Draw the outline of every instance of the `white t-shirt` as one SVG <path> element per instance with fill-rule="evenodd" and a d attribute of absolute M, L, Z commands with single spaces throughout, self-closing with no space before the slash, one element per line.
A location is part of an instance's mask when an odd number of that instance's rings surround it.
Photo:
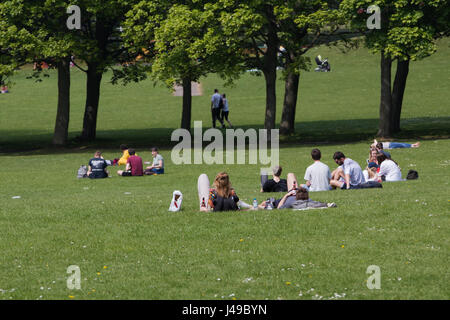
<path fill-rule="evenodd" d="M 308 167 L 306 170 L 304 178 L 306 181 L 310 181 L 311 185 L 308 191 L 326 191 L 330 190 L 329 182 L 331 178 L 331 174 L 328 166 L 322 162 L 318 161 Z"/>
<path fill-rule="evenodd" d="M 401 181 L 402 179 L 401 175 L 401 171 L 394 161 L 387 159 L 382 162 L 380 166 L 380 170 L 378 174 L 381 178 L 381 176 L 385 176 L 385 181 Z"/>
<path fill-rule="evenodd" d="M 162 161 L 161 165 L 162 163 L 161 169 L 165 168 L 164 167 L 164 159 L 161 154 L 158 154 L 154 157 L 153 162 L 153 166 L 158 166 L 159 164 L 160 159 Z"/>
<path fill-rule="evenodd" d="M 221 98 L 221 95 L 218 93 L 214 93 L 211 98 L 212 103 L 214 108 L 218 108 L 219 107 L 219 103 Z"/>
<path fill-rule="evenodd" d="M 365 182 L 365 179 L 361 168 L 358 163 L 353 160 L 349 158 L 345 158 L 342 168 L 344 172 L 344 174 L 349 174 L 350 176 L 350 185 L 358 185 Z"/>

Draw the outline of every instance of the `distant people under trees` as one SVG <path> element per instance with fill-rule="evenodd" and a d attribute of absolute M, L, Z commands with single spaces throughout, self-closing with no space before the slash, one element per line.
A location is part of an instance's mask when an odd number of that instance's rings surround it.
<path fill-rule="evenodd" d="M 232 128 L 232 124 L 229 119 L 229 105 L 227 97 L 226 99 L 226 95 L 225 93 L 222 95 L 223 107 L 221 110 L 221 120 L 223 128 L 224 126 L 224 121 L 225 119 L 228 123 L 230 128 Z"/>
<path fill-rule="evenodd" d="M 219 93 L 218 89 L 214 89 L 214 93 L 211 98 L 211 103 L 212 123 L 212 127 L 216 129 L 216 123 L 217 119 L 221 124 L 223 129 L 225 127 L 221 117 L 220 114 L 221 105 L 219 104 L 223 103 L 221 95 Z"/>

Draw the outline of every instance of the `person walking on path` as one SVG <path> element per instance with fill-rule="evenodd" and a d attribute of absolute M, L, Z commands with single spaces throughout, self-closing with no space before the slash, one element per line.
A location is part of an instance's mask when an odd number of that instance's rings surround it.
<path fill-rule="evenodd" d="M 222 95 L 223 107 L 221 111 L 221 120 L 223 127 L 224 125 L 224 118 L 228 123 L 230 128 L 232 128 L 232 124 L 229 120 L 229 106 L 227 98 L 225 93 Z"/>
<path fill-rule="evenodd" d="M 219 93 L 218 89 L 215 89 L 213 94 L 211 98 L 211 103 L 212 123 L 212 127 L 216 129 L 216 119 L 217 121 L 218 119 L 221 124 L 223 128 L 224 126 L 224 125 L 220 115 L 220 105 L 222 101 L 222 97 Z"/>

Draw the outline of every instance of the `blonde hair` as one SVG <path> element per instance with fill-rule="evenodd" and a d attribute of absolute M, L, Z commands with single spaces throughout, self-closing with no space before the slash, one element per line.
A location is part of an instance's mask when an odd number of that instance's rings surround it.
<path fill-rule="evenodd" d="M 227 198 L 231 195 L 231 189 L 232 191 L 231 185 L 228 174 L 225 172 L 219 172 L 216 177 L 213 184 L 217 192 L 217 193 L 220 197 Z"/>
<path fill-rule="evenodd" d="M 373 168 L 367 168 L 369 179 L 373 179 L 376 176 L 377 172 L 377 168 L 375 167 L 371 167 Z"/>

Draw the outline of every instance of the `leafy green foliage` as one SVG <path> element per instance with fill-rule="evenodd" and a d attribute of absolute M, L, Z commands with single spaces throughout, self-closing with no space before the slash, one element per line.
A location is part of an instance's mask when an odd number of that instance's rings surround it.
<path fill-rule="evenodd" d="M 389 56 L 393 59 L 404 59 L 417 60 L 426 57 L 432 54 L 436 51 L 435 38 L 448 34 L 450 17 L 449 12 L 448 1 L 444 0 L 434 0 L 430 1 L 410 0 L 396 1 L 384 0 L 380 1 L 360 0 L 343 0 L 340 7 L 343 12 L 350 23 L 350 27 L 356 30 L 360 30 L 365 35 L 366 45 L 374 52 L 384 51 L 385 55 Z M 380 8 L 382 17 L 380 30 L 372 30 L 368 31 L 366 28 L 366 21 L 369 16 L 365 13 L 365 9 L 371 4 L 378 5 Z"/>

